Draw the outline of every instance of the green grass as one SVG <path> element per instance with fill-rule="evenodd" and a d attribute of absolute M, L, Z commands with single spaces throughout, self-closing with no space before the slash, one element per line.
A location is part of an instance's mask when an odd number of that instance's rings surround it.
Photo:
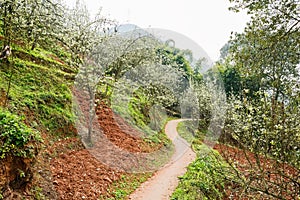
<path fill-rule="evenodd" d="M 33 187 L 35 188 L 32 188 L 31 192 L 34 194 L 34 198 L 37 200 L 42 200 L 46 199 L 45 195 L 41 192 L 43 192 L 43 189 L 37 186 Z"/>
<path fill-rule="evenodd" d="M 113 184 L 109 189 L 109 193 L 113 196 L 112 197 L 102 196 L 99 197 L 100 200 L 121 200 L 126 199 L 126 197 L 134 191 L 144 182 L 153 175 L 151 174 L 153 173 L 142 173 L 138 174 L 125 174 L 121 176 L 121 180 L 118 181 L 114 183 Z"/>
<path fill-rule="evenodd" d="M 72 110 L 72 93 L 70 88 L 73 84 L 72 78 L 75 74 L 71 68 L 67 70 L 65 69 L 69 67 L 53 60 L 53 56 L 48 58 L 49 55 L 53 55 L 53 53 L 39 49 L 32 51 L 14 45 L 14 55 L 9 58 L 9 64 L 3 61 L 0 61 L 0 89 L 7 92 L 9 82 L 11 76 L 11 87 L 9 93 L 8 110 L 13 113 L 23 116 L 28 125 L 42 132 L 46 131 L 56 137 L 65 137 L 63 136 L 73 133 L 66 133 L 61 130 L 65 130 L 74 123 L 74 116 Z"/>
<path fill-rule="evenodd" d="M 195 122 L 189 121 L 183 121 L 185 122 L 180 122 L 177 127 L 177 131 L 182 138 L 186 140 L 189 144 L 192 144 L 195 140 L 195 135 L 196 129 Z"/>
<path fill-rule="evenodd" d="M 118 105 L 112 105 L 113 110 L 123 118 L 133 127 L 145 134 L 144 141 L 155 144 L 163 144 L 167 145 L 170 144 L 170 140 L 165 136 L 164 129 L 165 125 L 170 118 L 162 113 L 160 113 L 153 119 L 150 118 L 147 111 L 142 111 L 140 107 L 151 107 L 149 103 L 147 103 L 145 99 L 141 97 L 137 98 L 132 96 L 130 103 L 126 104 L 128 102 L 122 102 Z"/>
<path fill-rule="evenodd" d="M 179 177 L 180 181 L 178 186 L 175 191 L 172 195 L 172 200 L 179 200 L 202 199 L 200 200 L 222 199 L 224 194 L 224 190 L 225 186 L 228 182 L 227 181 L 229 174 L 231 174 L 230 169 L 231 169 L 217 152 L 208 148 L 206 145 L 203 144 L 197 148 L 199 150 L 197 159 L 192 163 L 188 166 L 187 173 L 181 177 Z"/>
<path fill-rule="evenodd" d="M 187 120 L 189 121 L 184 121 L 178 124 L 177 129 L 177 130 L 181 137 L 185 139 L 188 143 L 193 145 L 194 150 L 196 150 L 198 144 L 201 144 L 204 139 L 209 140 L 216 141 L 217 139 L 215 135 L 207 130 L 207 126 L 206 123 L 202 122 L 205 120 L 197 120 L 193 121 L 191 120 Z"/>
<path fill-rule="evenodd" d="M 48 142 L 53 142 L 57 139 L 64 138 L 67 136 L 76 136 L 73 127 L 75 118 L 72 109 L 72 94 L 71 89 L 75 75 L 75 70 L 65 65 L 50 52 L 39 49 L 32 51 L 13 45 L 13 54 L 6 60 L 0 60 L 0 112 L 5 114 L 0 123 L 4 128 L 0 128 L 0 144 L 3 144 L 0 149 L 0 159 L 9 154 L 17 158 L 24 157 L 31 157 L 33 153 L 35 156 L 40 148 L 35 148 L 35 145 L 44 148 L 41 138 L 37 141 L 34 137 L 36 135 L 39 139 L 41 134 L 46 135 Z M 36 199 L 44 199 L 41 188 L 44 183 L 40 183 L 41 185 L 33 185 L 32 192 Z M 20 171 L 20 178 L 24 178 L 24 172 Z M 7 104 L 4 108 L 4 103 L 7 99 Z M 10 84 L 9 93 L 7 92 Z M 2 198 L 0 193 L 0 199 Z"/>

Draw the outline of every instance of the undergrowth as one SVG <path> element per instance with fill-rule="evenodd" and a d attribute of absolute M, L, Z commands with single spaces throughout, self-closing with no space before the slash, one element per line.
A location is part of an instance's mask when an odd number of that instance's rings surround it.
<path fill-rule="evenodd" d="M 75 71 L 72 69 L 64 70 L 69 67 L 55 60 L 54 54 L 44 50 L 40 49 L 32 51 L 14 45 L 13 55 L 9 60 L 8 64 L 3 61 L 0 64 L 0 89 L 7 94 L 9 82 L 11 82 L 8 98 L 8 104 L 7 108 L 10 112 L 25 116 L 25 123 L 33 128 L 35 128 L 42 132 L 46 131 L 54 136 L 59 138 L 72 133 L 70 128 L 74 121 L 74 116 L 72 112 L 72 94 L 70 88 L 73 83 L 72 77 L 74 77 Z M 68 134 L 68 129 L 70 130 Z"/>
<path fill-rule="evenodd" d="M 170 144 L 170 140 L 169 140 L 164 132 L 165 125 L 170 119 L 165 113 L 151 105 L 151 104 L 143 95 L 139 93 L 135 97 L 131 97 L 129 102 L 125 102 L 125 104 L 116 105 L 112 105 L 113 110 L 123 118 L 133 127 L 139 130 L 144 133 L 144 140 L 149 143 L 158 144 Z"/>
<path fill-rule="evenodd" d="M 0 108 L 0 159 L 4 159 L 6 156 L 11 155 L 19 157 L 28 158 L 34 157 L 37 152 L 37 148 L 42 140 L 39 133 L 28 127 L 22 122 L 23 119 L 11 113 Z"/>
<path fill-rule="evenodd" d="M 178 133 L 189 141 L 193 143 L 193 148 L 197 155 L 197 159 L 188 166 L 186 174 L 178 178 L 180 181 L 178 186 L 172 195 L 171 200 L 184 200 L 197 199 L 201 200 L 222 199 L 225 193 L 224 189 L 226 185 L 230 183 L 231 178 L 230 177 L 232 173 L 231 169 L 219 153 L 202 143 L 198 136 L 202 137 L 200 132 L 197 137 L 192 137 L 191 134 L 193 134 L 190 129 L 185 128 L 192 122 L 187 121 L 179 123 L 178 129 Z"/>
<path fill-rule="evenodd" d="M 141 173 L 139 174 L 125 174 L 121 176 L 121 180 L 117 181 L 119 182 L 114 182 L 110 188 L 108 189 L 110 194 L 112 195 L 112 197 L 104 196 L 100 196 L 99 200 L 121 200 L 126 199 L 127 196 L 134 191 L 144 182 L 153 175 L 150 173 Z"/>

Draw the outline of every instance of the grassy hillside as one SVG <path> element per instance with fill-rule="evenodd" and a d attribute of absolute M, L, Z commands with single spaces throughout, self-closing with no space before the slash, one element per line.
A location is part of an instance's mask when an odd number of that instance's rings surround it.
<path fill-rule="evenodd" d="M 27 183 L 31 181 L 35 172 L 34 167 L 37 160 L 43 162 L 36 157 L 37 153 L 49 145 L 58 140 L 70 136 L 75 136 L 76 134 L 74 127 L 74 116 L 72 112 L 72 94 L 71 90 L 76 70 L 68 65 L 68 55 L 63 53 L 56 53 L 37 48 L 33 51 L 26 49 L 25 47 L 14 44 L 12 47 L 12 55 L 7 59 L 0 60 L 0 106 L 1 145 L 0 150 L 2 159 L 0 165 L 8 167 L 6 171 L 1 170 L 0 172 L 8 174 L 0 179 L 0 200 L 7 188 L 16 189 L 22 189 Z M 26 159 L 30 159 L 29 163 Z M 3 41 L 0 41 L 1 46 Z"/>
<path fill-rule="evenodd" d="M 75 72 L 74 70 L 62 61 L 53 53 L 45 51 L 41 49 L 37 49 L 33 51 L 23 49 L 17 46 L 15 46 L 8 62 L 2 61 L 0 67 L 1 67 L 0 76 L 1 77 L 0 88 L 6 95 L 10 83 L 10 89 L 8 97 L 8 102 L 7 109 L 14 113 L 26 116 L 29 127 L 36 128 L 41 131 L 46 130 L 56 135 L 61 129 L 69 128 L 73 121 L 72 108 L 72 97 L 70 87 L 72 83 Z"/>
<path fill-rule="evenodd" d="M 13 44 L 11 56 L 7 59 L 0 60 L 0 101 L 1 105 L 0 112 L 0 124 L 8 128 L 0 134 L 1 142 L 6 140 L 6 150 L 2 144 L 0 151 L 1 155 L 0 166 L 6 166 L 8 170 L 0 170 L 0 174 L 8 174 L 0 179 L 0 199 L 15 195 L 17 198 L 40 199 L 69 199 L 76 193 L 89 196 L 98 196 L 99 198 L 122 199 L 136 188 L 152 174 L 150 173 L 134 174 L 122 173 L 108 168 L 94 158 L 83 146 L 75 128 L 75 116 L 72 109 L 72 90 L 77 70 L 70 63 L 70 55 L 64 51 L 55 49 L 51 51 L 38 48 L 32 51 L 21 45 Z M 164 133 L 162 127 L 165 123 L 166 116 L 161 116 L 165 119 L 160 121 L 157 133 L 143 140 L 136 138 L 132 142 L 138 146 L 144 144 L 149 151 L 153 151 L 169 142 Z M 118 113 L 126 119 L 126 113 L 135 119 L 140 131 L 145 127 L 144 121 L 147 117 L 136 108 L 135 102 L 131 102 L 130 113 L 122 112 Z M 82 175 L 80 169 L 83 164 L 88 166 L 84 169 L 84 173 L 95 175 L 78 184 L 74 183 L 74 179 L 82 180 Z M 96 183 L 97 191 L 93 191 L 86 188 L 82 190 L 82 185 L 86 184 L 88 188 L 91 181 Z M 123 130 L 114 131 L 117 133 L 106 133 L 108 137 L 116 138 Z M 106 121 L 102 125 L 109 129 L 115 121 Z M 122 138 L 117 138 L 120 142 L 128 139 L 125 133 Z M 130 126 L 125 123 L 121 126 L 125 129 Z M 16 125 L 15 132 L 12 125 Z M 74 154 L 81 160 L 74 158 Z M 128 151 L 132 148 L 130 143 Z M 72 183 L 72 187 L 67 186 Z M 122 143 L 115 145 L 121 145 L 122 149 Z"/>

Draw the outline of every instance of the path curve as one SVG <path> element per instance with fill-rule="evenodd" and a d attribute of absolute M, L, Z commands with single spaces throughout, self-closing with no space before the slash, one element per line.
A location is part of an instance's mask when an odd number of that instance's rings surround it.
<path fill-rule="evenodd" d="M 196 156 L 195 152 L 191 148 L 189 144 L 182 138 L 178 134 L 177 130 L 177 126 L 179 122 L 185 121 L 188 119 L 179 119 L 177 120 L 173 120 L 168 122 L 165 128 L 165 132 L 166 134 L 174 144 L 175 150 L 173 155 L 169 162 L 162 168 L 156 172 L 150 179 L 145 182 L 135 191 L 129 196 L 129 199 L 134 200 L 168 200 L 173 192 L 176 188 L 179 181 L 177 176 L 182 176 L 186 172 L 186 168 L 191 162 L 195 160 Z"/>

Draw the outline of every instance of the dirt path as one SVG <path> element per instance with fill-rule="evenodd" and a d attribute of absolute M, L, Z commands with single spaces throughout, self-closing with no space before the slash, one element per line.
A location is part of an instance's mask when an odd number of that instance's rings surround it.
<path fill-rule="evenodd" d="M 178 185 L 178 176 L 183 175 L 186 171 L 186 167 L 196 158 L 196 154 L 193 151 L 188 143 L 183 139 L 179 136 L 176 129 L 179 122 L 184 121 L 184 119 L 180 119 L 178 120 L 173 120 L 168 122 L 165 128 L 165 131 L 167 135 L 171 140 L 174 144 L 175 148 L 174 154 L 169 162 L 161 169 L 156 172 L 152 178 L 145 182 L 133 193 L 129 197 L 129 199 L 136 200 L 165 200 L 170 199 L 170 196 Z"/>

